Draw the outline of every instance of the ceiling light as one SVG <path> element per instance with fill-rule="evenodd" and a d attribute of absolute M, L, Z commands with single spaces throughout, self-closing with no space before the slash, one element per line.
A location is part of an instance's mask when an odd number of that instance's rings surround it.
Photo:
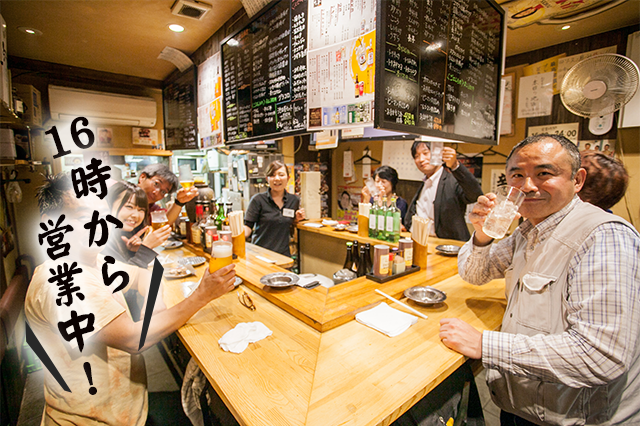
<path fill-rule="evenodd" d="M 26 34 L 32 35 L 36 35 L 41 36 L 43 33 L 41 31 L 34 28 L 26 27 L 18 27 L 17 29 L 22 32 Z"/>
<path fill-rule="evenodd" d="M 171 24 L 170 26 L 169 24 L 169 29 L 174 32 L 179 33 L 184 31 L 184 27 L 180 26 L 182 25 L 175 24 Z"/>
<path fill-rule="evenodd" d="M 572 27 L 569 25 L 565 25 L 561 27 L 561 30 L 566 30 Z"/>

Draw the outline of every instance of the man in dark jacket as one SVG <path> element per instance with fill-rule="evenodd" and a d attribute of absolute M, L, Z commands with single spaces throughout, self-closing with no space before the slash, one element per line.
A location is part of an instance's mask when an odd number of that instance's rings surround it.
<path fill-rule="evenodd" d="M 466 241 L 471 237 L 464 219 L 467 204 L 474 203 L 482 193 L 480 185 L 474 176 L 457 159 L 455 150 L 448 147 L 443 148 L 442 158 L 445 165 L 430 165 L 430 142 L 416 141 L 411 148 L 412 156 L 418 169 L 424 174 L 423 182 L 410 204 L 403 223 L 407 229 L 411 229 L 413 215 L 433 219 L 433 227 L 431 231 L 439 238 L 452 239 Z"/>

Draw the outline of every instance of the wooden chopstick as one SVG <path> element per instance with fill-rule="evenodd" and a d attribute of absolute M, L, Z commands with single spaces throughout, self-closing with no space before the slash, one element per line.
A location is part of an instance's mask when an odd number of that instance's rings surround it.
<path fill-rule="evenodd" d="M 396 299 L 392 297 L 377 289 L 375 289 L 375 293 L 376 292 L 390 300 L 400 305 L 414 313 L 419 316 L 425 319 L 428 319 L 428 317 L 415 309 Z"/>

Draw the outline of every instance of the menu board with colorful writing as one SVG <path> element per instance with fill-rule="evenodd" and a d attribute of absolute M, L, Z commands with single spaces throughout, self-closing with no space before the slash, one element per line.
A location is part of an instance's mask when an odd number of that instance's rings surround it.
<path fill-rule="evenodd" d="M 500 81 L 502 75 L 504 39 L 504 10 L 492 0 L 382 0 L 378 23 L 376 69 L 375 113 L 374 126 L 380 128 L 422 135 L 482 144 L 497 144 L 498 137 Z"/>
<path fill-rule="evenodd" d="M 372 114 L 374 103 L 376 35 L 376 20 L 377 0 L 324 0 L 309 2 L 308 39 L 308 62 L 309 72 L 307 105 L 309 130 L 328 130 L 340 128 L 371 126 L 373 122 Z"/>
<path fill-rule="evenodd" d="M 306 132 L 307 50 L 307 0 L 282 0 L 270 6 L 254 20 L 239 32 L 223 41 L 221 46 L 222 58 L 224 126 L 225 139 L 227 143 L 250 141 L 281 137 Z"/>

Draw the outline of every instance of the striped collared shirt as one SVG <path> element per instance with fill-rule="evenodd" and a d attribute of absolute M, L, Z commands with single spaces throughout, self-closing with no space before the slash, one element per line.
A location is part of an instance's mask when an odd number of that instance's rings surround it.
<path fill-rule="evenodd" d="M 569 263 L 567 279 L 568 283 L 567 306 L 569 329 L 560 334 L 530 336 L 484 331 L 482 341 L 482 365 L 507 373 L 548 382 L 561 383 L 571 387 L 587 387 L 603 385 L 625 373 L 639 352 L 637 346 L 640 340 L 640 238 L 628 227 L 616 221 L 599 225 L 583 243 Z M 463 279 L 473 284 L 480 285 L 497 278 L 502 278 L 511 261 L 514 251 L 515 234 L 487 247 L 473 247 L 472 239 L 465 244 L 459 255 L 459 272 Z M 548 238 L 563 218 L 581 201 L 576 196 L 570 204 L 534 227 L 528 220 L 515 230 L 527 240 L 527 254 Z"/>

